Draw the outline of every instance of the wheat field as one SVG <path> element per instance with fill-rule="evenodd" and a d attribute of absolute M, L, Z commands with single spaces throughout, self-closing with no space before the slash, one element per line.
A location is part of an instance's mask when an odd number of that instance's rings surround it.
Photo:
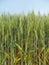
<path fill-rule="evenodd" d="M 35 15 L 33 11 L 32 13 L 30 13 L 26 15 L 22 14 L 18 15 L 17 14 L 11 15 L 10 14 L 6 15 L 7 14 L 2 14 L 0 17 L 0 65 L 49 65 L 49 15 L 46 16 L 46 15 L 41 16 L 39 12 L 38 15 Z"/>

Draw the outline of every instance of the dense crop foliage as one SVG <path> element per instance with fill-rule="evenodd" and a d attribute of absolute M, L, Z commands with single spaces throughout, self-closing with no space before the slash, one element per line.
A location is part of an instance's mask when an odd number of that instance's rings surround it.
<path fill-rule="evenodd" d="M 0 65 L 49 65 L 49 15 L 45 16 L 46 15 L 42 16 L 39 14 L 36 16 L 34 13 L 34 12 L 31 13 L 26 16 L 24 15 L 8 15 L 2 14 L 4 15 L 0 16 Z"/>

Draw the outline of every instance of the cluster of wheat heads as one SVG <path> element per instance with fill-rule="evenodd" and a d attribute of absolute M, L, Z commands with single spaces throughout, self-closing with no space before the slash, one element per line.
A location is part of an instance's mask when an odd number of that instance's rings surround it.
<path fill-rule="evenodd" d="M 27 15 L 8 15 L 10 14 L 6 15 L 4 14 L 0 16 L 0 65 L 49 65 L 49 15 L 45 16 L 46 15 L 41 16 L 40 14 L 36 15 L 35 15 L 33 11 L 32 13 L 30 13 Z"/>

